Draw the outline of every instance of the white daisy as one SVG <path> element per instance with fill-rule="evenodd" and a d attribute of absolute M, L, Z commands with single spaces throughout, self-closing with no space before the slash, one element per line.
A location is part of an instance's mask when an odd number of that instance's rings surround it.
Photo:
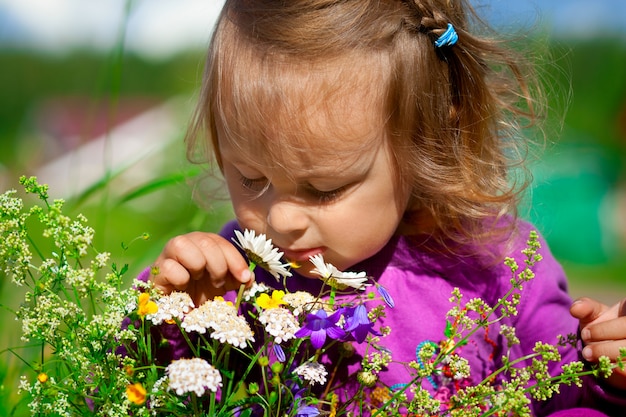
<path fill-rule="evenodd" d="M 327 371 L 321 363 L 315 362 L 307 362 L 295 368 L 294 373 L 300 376 L 305 380 L 310 382 L 313 384 L 318 383 L 323 386 L 326 383 Z"/>
<path fill-rule="evenodd" d="M 190 359 L 182 359 L 173 361 L 167 368 L 166 372 L 169 378 L 168 389 L 175 391 L 178 396 L 193 392 L 200 397 L 208 390 L 215 392 L 222 386 L 222 377 L 218 370 L 203 359 L 199 358 L 194 358 Z"/>
<path fill-rule="evenodd" d="M 314 269 L 309 272 L 316 274 L 320 276 L 325 280 L 329 279 L 335 274 L 340 271 L 333 265 L 329 263 L 325 263 L 322 254 L 317 254 L 309 258 L 310 262 L 314 265 Z"/>
<path fill-rule="evenodd" d="M 365 272 L 343 272 L 339 270 L 333 265 L 329 263 L 325 263 L 322 254 L 318 254 L 309 258 L 315 268 L 309 272 L 320 276 L 325 281 L 329 282 L 330 285 L 334 285 L 340 289 L 344 289 L 347 287 L 351 287 L 360 290 L 364 290 L 367 285 L 368 278 Z"/>
<path fill-rule="evenodd" d="M 256 265 L 266 270 L 279 281 L 280 276 L 289 277 L 292 275 L 287 269 L 290 265 L 281 263 L 281 258 L 283 257 L 283 253 L 273 246 L 271 239 L 267 239 L 266 234 L 260 234 L 257 236 L 253 230 L 245 229 L 243 235 L 240 231 L 235 230 L 236 239 L 232 239 L 246 254 L 249 260 Z"/>

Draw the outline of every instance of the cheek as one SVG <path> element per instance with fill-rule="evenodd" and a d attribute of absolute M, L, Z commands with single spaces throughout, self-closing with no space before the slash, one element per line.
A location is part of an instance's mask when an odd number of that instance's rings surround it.
<path fill-rule="evenodd" d="M 237 220 L 242 228 L 247 228 L 255 230 L 260 233 L 264 233 L 266 228 L 265 221 L 267 216 L 260 198 L 253 199 L 241 192 L 241 188 L 228 182 L 228 187 L 230 196 L 230 200 Z"/>
<path fill-rule="evenodd" d="M 251 201 L 247 199 L 246 200 L 234 198 L 231 198 L 235 215 L 241 227 L 256 230 L 257 232 L 264 233 L 266 232 L 266 220 L 267 216 L 262 208 L 260 204 Z"/>

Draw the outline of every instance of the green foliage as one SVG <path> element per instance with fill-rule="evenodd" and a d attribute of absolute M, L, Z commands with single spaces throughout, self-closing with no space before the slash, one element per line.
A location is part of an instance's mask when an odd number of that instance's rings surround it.
<path fill-rule="evenodd" d="M 112 103 L 119 96 L 145 96 L 165 99 L 183 94 L 190 94 L 197 88 L 200 75 L 201 54 L 192 52 L 182 53 L 167 61 L 153 62 L 135 55 L 124 55 L 120 61 L 111 56 L 82 51 L 60 56 L 46 55 L 23 51 L 0 51 L 0 65 L 3 75 L 0 79 L 0 158 L 0 163 L 18 170 L 28 161 L 15 161 L 15 147 L 21 135 L 29 134 L 34 121 L 29 119 L 33 105 L 39 101 L 54 97 L 83 96 L 92 100 L 94 104 L 100 101 Z"/>
<path fill-rule="evenodd" d="M 260 283 L 240 290 L 235 304 L 218 297 L 196 307 L 189 294 L 176 291 L 164 296 L 145 277 L 130 284 L 124 278 L 131 268 L 109 252 L 98 251 L 94 243 L 95 230 L 81 213 L 70 217 L 64 211 L 65 201 L 48 199 L 48 188 L 32 177 L 19 179 L 27 193 L 36 195 L 35 203 L 25 204 L 13 189 L 0 195 L 0 272 L 19 288 L 26 288 L 24 300 L 14 313 L 21 323 L 22 346 L 9 348 L 1 353 L 16 355 L 23 363 L 18 392 L 24 399 L 8 412 L 29 412 L 33 415 L 86 416 L 228 415 L 255 407 L 270 416 L 316 416 L 326 412 L 339 416 L 358 414 L 399 416 L 406 412 L 429 416 L 458 415 L 479 417 L 493 415 L 530 415 L 530 397 L 543 402 L 559 392 L 560 384 L 581 384 L 581 376 L 607 377 L 617 367 L 623 370 L 626 348 L 615 363 L 604 357 L 594 366 L 576 361 L 565 365 L 559 375 L 548 372 L 551 364 L 562 360 L 556 346 L 541 342 L 521 357 L 513 356 L 511 347 L 519 343 L 513 327 L 501 326 L 501 333 L 509 343 L 502 353 L 502 365 L 476 384 L 470 382 L 470 363 L 458 348 L 507 318 L 516 315 L 524 285 L 535 277 L 532 269 L 540 260 L 538 235 L 531 231 L 521 267 L 512 257 L 504 261 L 511 271 L 510 290 L 492 306 L 477 298 L 465 301 L 459 289 L 453 290 L 444 340 L 418 346 L 417 359 L 405 367 L 411 383 L 392 388 L 378 382 L 380 372 L 395 361 L 384 343 L 391 330 L 377 322 L 394 303 L 389 293 L 374 282 L 377 296 L 366 292 L 366 273 L 341 272 L 318 255 L 310 259 L 324 284 L 319 294 L 280 292 Z M 250 269 L 260 266 L 283 281 L 290 278 L 289 264 L 281 264 L 282 254 L 263 236 L 248 230 L 236 234 L 236 244 L 248 254 Z M 324 366 L 319 357 L 335 345 L 342 359 L 352 343 L 366 343 L 354 395 L 341 396 L 344 381 L 333 379 L 342 360 Z M 435 379 L 445 386 L 466 379 L 446 400 L 429 396 L 421 382 Z M 560 340 L 577 342 L 574 334 Z M 315 386 L 325 388 L 321 397 Z M 364 305 L 375 302 L 369 312 Z M 48 242 L 47 249 L 37 242 Z M 125 244 L 118 253 L 129 249 Z"/>

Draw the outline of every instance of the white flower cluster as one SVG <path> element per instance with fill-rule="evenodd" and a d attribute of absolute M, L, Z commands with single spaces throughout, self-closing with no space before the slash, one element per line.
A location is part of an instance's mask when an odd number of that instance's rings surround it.
<path fill-rule="evenodd" d="M 183 317 L 194 308 L 194 304 L 188 293 L 175 291 L 168 295 L 162 296 L 156 300 L 156 302 L 158 309 L 156 313 L 147 315 L 146 318 L 150 320 L 153 324 L 158 325 L 164 322 L 170 322 L 175 319 L 183 320 Z"/>
<path fill-rule="evenodd" d="M 245 348 L 248 341 L 254 342 L 254 334 L 244 317 L 238 315 L 235 307 L 230 303 L 220 298 L 216 298 L 207 302 L 185 315 L 181 325 L 184 330 L 188 332 L 194 331 L 203 334 L 208 330 L 212 330 L 210 337 L 223 343 L 227 343 L 236 347 Z"/>
<path fill-rule="evenodd" d="M 294 373 L 300 376 L 305 380 L 313 384 L 317 383 L 323 385 L 326 383 L 327 371 L 321 363 L 315 362 L 307 362 L 295 368 Z"/>
<path fill-rule="evenodd" d="M 5 276 L 10 278 L 13 283 L 19 286 L 23 285 L 27 276 L 32 257 L 26 234 L 25 222 L 28 216 L 26 213 L 22 213 L 23 203 L 21 199 L 14 197 L 16 190 L 10 190 L 0 195 L 0 210 L 3 214 L 0 223 L 0 237 L 2 240 L 0 247 L 0 270 Z"/>
<path fill-rule="evenodd" d="M 326 303 L 322 302 L 319 298 L 314 297 L 313 295 L 308 292 L 304 291 L 297 291 L 292 293 L 288 293 L 283 296 L 283 300 L 293 309 L 293 314 L 296 316 L 300 316 L 301 314 L 319 310 L 327 307 Z"/>
<path fill-rule="evenodd" d="M 169 380 L 168 389 L 175 391 L 177 395 L 181 396 L 187 393 L 194 393 L 198 396 L 202 396 L 208 390 L 215 392 L 222 386 L 222 378 L 218 370 L 203 359 L 199 358 L 194 358 L 190 359 L 183 359 L 172 361 L 166 370 Z"/>
<path fill-rule="evenodd" d="M 255 299 L 259 294 L 264 293 L 268 293 L 272 291 L 272 288 L 263 283 L 259 283 L 255 281 L 250 288 L 246 289 L 243 294 L 243 301 L 249 302 Z"/>
<path fill-rule="evenodd" d="M 299 329 L 299 325 L 295 316 L 288 310 L 284 308 L 272 308 L 261 312 L 258 319 L 264 326 L 266 331 L 275 338 L 274 341 L 279 344 L 283 342 L 294 338 L 296 333 Z"/>

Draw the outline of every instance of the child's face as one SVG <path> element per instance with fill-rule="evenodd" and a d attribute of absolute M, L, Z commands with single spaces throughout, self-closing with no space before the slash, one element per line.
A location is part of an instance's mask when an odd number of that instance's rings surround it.
<path fill-rule="evenodd" d="M 269 154 L 258 140 L 235 145 L 218 132 L 219 150 L 223 171 L 237 218 L 241 227 L 253 229 L 260 233 L 265 233 L 290 261 L 301 263 L 302 267 L 298 272 L 309 277 L 312 266 L 308 261 L 309 257 L 321 253 L 326 261 L 343 270 L 377 253 L 396 232 L 408 203 L 408 191 L 398 185 L 396 169 L 386 136 L 379 106 L 373 105 L 373 99 L 358 93 L 344 93 L 341 98 L 324 104 L 323 110 L 310 103 L 299 115 L 306 114 L 306 138 L 302 141 L 302 131 L 298 132 L 298 139 L 290 140 L 290 136 L 279 126 L 274 127 L 274 132 L 280 132 L 280 148 L 286 151 Z"/>

